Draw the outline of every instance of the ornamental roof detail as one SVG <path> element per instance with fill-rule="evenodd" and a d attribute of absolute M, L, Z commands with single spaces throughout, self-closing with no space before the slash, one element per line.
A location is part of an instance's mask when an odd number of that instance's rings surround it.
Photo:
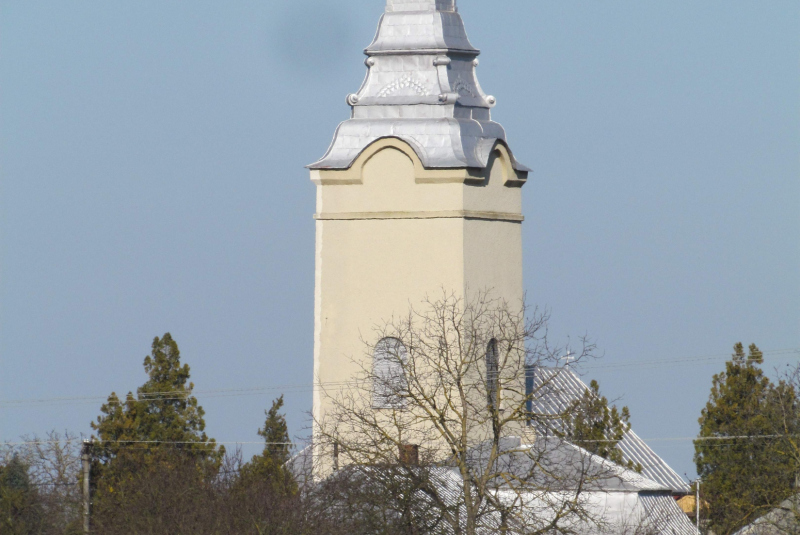
<path fill-rule="evenodd" d="M 351 118 L 339 125 L 327 153 L 317 162 L 310 165 L 310 169 L 347 169 L 368 145 L 383 137 L 398 137 L 412 146 L 426 168 L 486 168 L 492 148 L 498 141 L 506 143 L 505 132 L 499 124 L 491 120 L 490 110 L 496 103 L 495 98 L 484 93 L 476 77 L 479 51 L 470 44 L 455 0 L 388 0 L 373 42 L 365 49 L 367 74 L 359 90 L 347 96 L 347 102 L 351 107 Z M 514 160 L 512 155 L 514 169 L 524 173 L 530 170 Z"/>

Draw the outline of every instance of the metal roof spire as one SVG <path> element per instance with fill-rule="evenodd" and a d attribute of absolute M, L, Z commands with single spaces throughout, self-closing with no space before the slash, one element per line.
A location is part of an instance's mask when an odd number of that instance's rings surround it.
<path fill-rule="evenodd" d="M 461 51 L 476 55 L 480 52 L 472 46 L 467 37 L 463 22 L 456 8 L 455 0 L 387 0 L 385 12 L 381 19 L 374 41 L 365 51 L 368 55 L 381 52 L 417 50 Z"/>
<path fill-rule="evenodd" d="M 478 82 L 475 71 L 480 51 L 471 45 L 456 6 L 456 0 L 388 0 L 373 42 L 364 50 L 368 72 L 360 89 L 346 98 L 352 109 L 351 119 L 340 124 L 329 150 L 321 160 L 309 166 L 313 169 L 347 169 L 367 146 L 379 138 L 390 136 L 400 138 L 413 147 L 426 168 L 485 168 L 493 148 L 498 141 L 505 144 L 505 132 L 499 124 L 491 120 L 490 110 L 495 104 L 495 98 L 484 93 Z M 523 173 L 529 169 L 514 161 L 514 168 Z"/>
<path fill-rule="evenodd" d="M 455 0 L 387 0 L 386 12 L 431 11 L 457 11 Z"/>

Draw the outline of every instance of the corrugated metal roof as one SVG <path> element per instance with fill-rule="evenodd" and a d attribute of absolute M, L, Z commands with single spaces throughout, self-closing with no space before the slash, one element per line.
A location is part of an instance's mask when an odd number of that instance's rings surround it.
<path fill-rule="evenodd" d="M 532 385 L 536 394 L 531 405 L 536 414 L 552 418 L 549 424 L 555 431 L 560 431 L 561 423 L 559 418 L 573 403 L 581 398 L 589 387 L 570 368 L 552 368 L 536 367 L 534 371 Z M 627 432 L 618 446 L 626 460 L 642 466 L 642 475 L 670 489 L 675 493 L 688 493 L 690 489 L 688 484 L 632 430 Z"/>
<path fill-rule="evenodd" d="M 415 511 L 422 524 L 432 522 L 435 526 L 435 532 L 444 535 L 456 534 L 456 529 L 435 512 L 430 518 L 424 518 L 427 510 L 441 511 L 446 508 L 464 530 L 467 515 L 463 493 L 463 481 L 456 470 L 446 467 L 427 467 L 418 469 L 424 472 L 423 479 L 427 480 L 426 489 L 435 492 L 437 502 L 426 492 L 419 490 L 412 492 L 417 501 Z M 413 467 L 396 468 L 361 465 L 352 465 L 332 474 L 332 478 L 347 477 L 354 477 L 362 481 L 364 485 L 382 484 L 381 479 L 390 479 L 394 482 L 408 481 L 413 488 L 414 483 L 406 470 L 414 470 Z M 499 532 L 501 523 L 500 512 L 491 509 L 485 502 L 481 507 L 476 531 L 477 535 L 491 535 Z"/>
<path fill-rule="evenodd" d="M 525 481 L 528 486 L 541 489 L 549 489 L 553 492 L 561 491 L 574 492 L 580 490 L 591 492 L 660 492 L 669 493 L 671 489 L 650 479 L 639 473 L 616 464 L 560 438 L 551 435 L 538 437 L 533 444 L 521 444 L 520 437 L 508 437 L 500 440 L 500 449 L 504 452 L 489 469 L 512 474 L 515 481 Z M 490 454 L 493 448 L 493 441 L 488 441 L 470 450 L 468 460 L 476 473 L 482 473 L 489 464 Z"/>
<path fill-rule="evenodd" d="M 586 490 L 581 505 L 586 516 L 569 515 L 562 520 L 561 526 L 569 531 L 591 535 L 607 535 L 625 533 L 657 533 L 661 535 L 697 535 L 697 531 L 669 494 L 662 492 L 627 490 L 622 492 L 632 496 L 634 501 L 614 501 L 615 506 L 609 506 L 609 502 L 597 498 L 601 492 Z M 511 522 L 511 533 L 522 533 L 540 530 L 552 520 L 552 511 L 559 509 L 561 500 L 568 502 L 574 499 L 574 494 L 555 491 L 544 494 L 539 492 L 521 493 L 499 489 L 497 496 L 504 502 L 518 504 Z M 442 467 L 428 467 L 426 477 L 432 485 L 442 505 L 458 513 L 459 521 L 464 522 L 467 516 L 464 508 L 463 481 L 455 469 Z M 364 484 L 370 484 L 370 479 L 389 476 L 394 480 L 404 477 L 402 471 L 366 466 L 353 466 L 332 476 L 339 477 L 347 473 L 364 478 Z M 498 533 L 501 523 L 499 513 L 484 503 L 477 528 L 477 534 L 486 535 Z M 451 534 L 455 531 L 448 523 L 436 520 L 436 533 Z M 422 502 L 427 502 L 431 498 L 425 493 L 418 491 L 420 511 L 426 510 Z M 561 532 L 552 529 L 553 534 Z"/>
<path fill-rule="evenodd" d="M 695 527 L 679 507 L 671 496 L 659 495 L 652 495 L 640 494 L 639 500 L 645 512 L 645 516 L 642 522 L 646 528 L 648 527 L 657 530 L 656 532 L 662 535 L 697 535 L 697 531 Z"/>
<path fill-rule="evenodd" d="M 761 517 L 751 524 L 738 531 L 735 535 L 787 535 L 800 533 L 800 493 L 781 503 L 778 507 Z"/>

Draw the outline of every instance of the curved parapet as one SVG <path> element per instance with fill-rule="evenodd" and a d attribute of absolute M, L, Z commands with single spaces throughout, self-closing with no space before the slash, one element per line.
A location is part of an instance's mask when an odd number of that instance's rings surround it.
<path fill-rule="evenodd" d="M 416 183 L 452 183 L 483 184 L 487 179 L 492 164 L 491 160 L 492 156 L 499 161 L 502 167 L 503 185 L 510 187 L 521 187 L 527 181 L 527 171 L 515 168 L 513 155 L 502 141 L 495 141 L 489 145 L 485 145 L 482 150 L 485 154 L 485 161 L 482 165 L 464 166 L 451 166 L 438 168 L 425 164 L 424 150 L 411 139 L 398 136 L 385 136 L 375 140 L 354 156 L 350 165 L 346 168 L 320 168 L 312 169 L 312 180 L 319 185 L 336 185 L 359 184 L 363 183 L 363 171 L 366 164 L 373 156 L 387 148 L 393 148 L 405 154 L 413 164 L 415 169 L 414 175 Z"/>

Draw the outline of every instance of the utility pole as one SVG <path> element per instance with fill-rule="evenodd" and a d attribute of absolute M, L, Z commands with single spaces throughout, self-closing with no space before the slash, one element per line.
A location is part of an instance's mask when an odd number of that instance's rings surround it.
<path fill-rule="evenodd" d="M 333 452 L 333 470 L 338 472 L 339 468 L 339 445 L 338 441 L 335 441 L 333 447 L 334 451 Z"/>
<path fill-rule="evenodd" d="M 87 535 L 90 533 L 90 474 L 92 441 L 87 439 L 83 441 L 81 455 L 83 478 L 83 509 L 84 507 L 83 530 L 84 534 Z"/>
<path fill-rule="evenodd" d="M 700 513 L 701 509 L 700 494 L 700 488 L 701 480 L 698 478 L 696 482 L 696 527 L 698 534 L 700 531 Z"/>

